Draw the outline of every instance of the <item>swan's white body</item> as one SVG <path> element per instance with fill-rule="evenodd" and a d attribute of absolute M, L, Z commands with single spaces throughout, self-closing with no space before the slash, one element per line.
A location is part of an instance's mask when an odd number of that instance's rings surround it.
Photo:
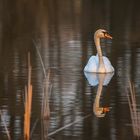
<path fill-rule="evenodd" d="M 99 73 L 101 72 L 97 70 L 99 70 L 99 60 L 98 55 L 94 56 L 91 56 L 89 59 L 87 64 L 84 69 L 85 72 L 90 72 Z M 105 73 L 109 73 L 114 72 L 114 69 L 112 65 L 111 64 L 111 63 L 107 57 L 103 56 L 102 59 L 103 57 L 103 62 L 105 69 Z"/>
<path fill-rule="evenodd" d="M 112 38 L 105 30 L 101 29 L 100 29 L 96 31 L 94 35 L 94 39 L 97 51 L 97 55 L 95 56 L 91 56 L 89 59 L 87 64 L 84 69 L 85 72 L 103 73 L 109 73 L 114 72 L 114 69 L 112 65 L 111 64 L 111 63 L 107 57 L 103 56 L 102 57 L 102 52 L 100 44 L 100 38 L 108 38 L 112 39 Z"/>

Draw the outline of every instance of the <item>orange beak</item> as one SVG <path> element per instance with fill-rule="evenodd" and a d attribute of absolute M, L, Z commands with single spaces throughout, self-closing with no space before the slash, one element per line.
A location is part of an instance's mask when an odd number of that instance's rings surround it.
<path fill-rule="evenodd" d="M 112 38 L 108 33 L 107 33 L 104 34 L 105 38 L 113 39 Z"/>
<path fill-rule="evenodd" d="M 108 112 L 110 111 L 109 107 L 104 107 L 103 110 L 104 114 L 106 112 Z"/>

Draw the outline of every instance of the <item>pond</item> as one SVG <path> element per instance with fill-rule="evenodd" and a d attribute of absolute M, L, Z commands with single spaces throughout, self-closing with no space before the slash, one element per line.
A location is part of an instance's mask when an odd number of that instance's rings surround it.
<path fill-rule="evenodd" d="M 63 140 L 61 139 L 70 140 L 102 140 L 139 139 L 140 135 L 140 81 L 140 37 L 139 33 L 140 19 L 139 12 L 140 12 L 138 0 L 129 1 L 125 0 L 124 1 L 118 0 L 119 1 L 108 0 L 104 1 L 98 0 L 71 0 L 67 1 L 63 0 L 55 1 L 57 0 L 23 1 L 14 0 L 10 2 L 6 1 L 1 2 L 0 7 L 0 80 L 0 134 L 0 140 L 5 140 L 10 139 L 15 140 L 24 139 L 25 124 L 24 120 L 25 106 L 25 88 L 28 84 L 28 55 L 30 52 L 31 76 L 31 82 L 33 90 L 31 113 L 30 134 L 30 139 L 37 140 Z M 114 67 L 115 71 L 112 75 L 84 73 L 83 69 L 91 55 L 96 55 L 96 50 L 93 38 L 95 31 L 100 28 L 105 29 L 113 36 L 112 40 L 101 39 L 101 43 L 103 54 L 108 57 Z M 42 118 L 42 110 L 44 99 L 47 106 L 47 112 L 49 116 Z M 44 83 L 45 75 L 47 75 L 48 83 L 48 94 L 44 96 Z"/>

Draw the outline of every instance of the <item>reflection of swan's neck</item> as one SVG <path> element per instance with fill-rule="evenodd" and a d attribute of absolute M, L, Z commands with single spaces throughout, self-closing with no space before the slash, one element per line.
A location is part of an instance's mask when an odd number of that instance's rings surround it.
<path fill-rule="evenodd" d="M 105 76 L 106 75 L 102 74 L 100 75 L 99 76 L 99 83 L 96 96 L 95 99 L 93 107 L 94 112 L 98 117 L 100 115 L 102 111 L 99 109 L 101 109 L 100 106 L 100 99 L 102 91 L 103 85 L 104 80 Z"/>
<path fill-rule="evenodd" d="M 98 86 L 97 93 L 95 99 L 94 106 L 97 108 L 99 108 L 100 105 L 99 104 L 102 91 L 103 83 L 103 81 L 100 81 Z M 100 80 L 100 79 L 99 78 L 99 80 Z"/>
<path fill-rule="evenodd" d="M 97 52 L 99 59 L 99 64 L 103 64 L 102 50 L 101 49 L 100 42 L 100 38 L 96 36 L 94 36 L 95 45 L 96 45 Z"/>

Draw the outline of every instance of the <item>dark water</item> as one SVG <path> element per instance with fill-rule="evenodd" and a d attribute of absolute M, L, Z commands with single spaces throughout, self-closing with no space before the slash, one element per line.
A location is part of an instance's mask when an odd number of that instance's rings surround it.
<path fill-rule="evenodd" d="M 136 126 L 140 121 L 138 116 L 140 112 L 140 63 L 140 15 L 139 0 L 126 0 L 122 1 L 104 0 L 58 0 L 22 1 L 15 0 L 11 1 L 6 0 L 0 2 L 0 108 L 2 115 L 0 122 L 0 139 L 4 140 L 8 139 L 6 133 L 5 125 L 10 134 L 12 140 L 16 140 L 23 139 L 24 117 L 24 88 L 27 83 L 27 55 L 29 51 L 31 55 L 32 74 L 33 96 L 31 123 L 31 139 L 36 140 L 47 139 L 54 140 L 92 140 L 126 140 L 138 139 L 140 135 L 140 125 Z M 105 40 L 101 44 L 108 47 L 103 48 L 104 55 L 108 56 L 115 69 L 115 72 L 110 82 L 106 85 L 100 84 L 102 91 L 100 101 L 101 107 L 109 107 L 110 111 L 103 117 L 98 117 L 93 110 L 97 92 L 99 85 L 91 86 L 84 75 L 83 69 L 89 57 L 96 52 L 93 40 L 93 35 L 95 30 L 101 28 L 107 29 L 112 35 L 113 41 Z M 52 86 L 51 95 L 49 95 L 50 113 L 50 120 L 45 120 L 42 124 L 41 111 L 43 96 L 43 82 L 44 76 L 39 57 L 37 53 L 35 45 L 32 41 L 36 42 L 44 63 L 46 71 L 50 70 L 50 83 Z M 137 111 L 132 112 L 129 105 L 127 93 L 128 83 L 128 78 L 134 83 Z M 41 129 L 44 123 L 46 129 Z M 138 119 L 136 120 L 136 115 Z"/>

